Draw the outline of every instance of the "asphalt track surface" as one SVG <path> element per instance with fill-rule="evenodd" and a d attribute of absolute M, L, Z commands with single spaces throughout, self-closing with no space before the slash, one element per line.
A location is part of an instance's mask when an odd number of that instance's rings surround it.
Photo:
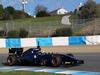
<path fill-rule="evenodd" d="M 73 53 L 73 54 L 76 58 L 84 60 L 84 64 L 76 66 L 65 66 L 65 65 L 58 67 L 42 66 L 29 66 L 21 65 L 17 65 L 18 68 L 18 66 L 21 67 L 30 67 L 34 68 L 35 67 L 40 68 L 41 67 L 42 68 L 53 69 L 51 68 L 55 69 L 53 68 L 57 69 L 70 70 L 81 71 L 85 71 L 96 72 L 100 72 L 100 53 Z M 6 54 L 0 54 L 0 66 L 6 66 L 6 60 L 8 55 Z"/>

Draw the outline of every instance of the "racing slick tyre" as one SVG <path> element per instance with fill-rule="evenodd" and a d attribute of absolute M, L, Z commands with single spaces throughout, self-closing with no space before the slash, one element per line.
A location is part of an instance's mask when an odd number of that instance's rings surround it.
<path fill-rule="evenodd" d="M 7 59 L 7 64 L 8 66 L 12 66 L 16 64 L 17 59 L 16 56 L 8 56 Z"/>
<path fill-rule="evenodd" d="M 53 67 L 57 67 L 61 65 L 61 57 L 56 55 L 53 55 L 52 57 L 51 64 Z"/>

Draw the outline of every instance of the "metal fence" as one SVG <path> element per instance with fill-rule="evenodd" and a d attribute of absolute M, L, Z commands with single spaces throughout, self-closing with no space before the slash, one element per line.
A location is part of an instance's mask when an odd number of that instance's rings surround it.
<path fill-rule="evenodd" d="M 69 25 L 65 25 L 61 24 L 61 21 L 54 21 L 40 22 L 26 21 L 9 22 L 0 22 L 0 31 L 3 30 L 5 30 L 4 37 L 6 32 L 7 35 L 8 31 L 13 30 L 19 30 L 21 28 L 25 28 L 28 32 L 29 30 L 29 34 L 28 37 L 34 37 L 41 36 L 45 36 L 49 37 L 53 35 L 51 34 L 54 34 L 56 29 L 66 27 L 71 27 L 74 33 L 72 34 L 75 35 L 96 35 L 100 34 L 100 18 L 95 18 L 91 19 L 85 19 L 71 20 L 70 21 L 71 24 Z"/>
<path fill-rule="evenodd" d="M 93 18 L 89 19 L 83 19 L 73 20 L 71 21 L 72 25 L 71 23 L 72 27 L 72 28 L 75 33 L 73 34 L 78 35 L 99 35 L 100 33 L 100 18 Z"/>

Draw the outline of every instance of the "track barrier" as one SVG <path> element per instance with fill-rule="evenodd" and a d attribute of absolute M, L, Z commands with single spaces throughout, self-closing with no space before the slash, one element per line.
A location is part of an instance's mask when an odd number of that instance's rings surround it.
<path fill-rule="evenodd" d="M 63 37 L 47 37 L 43 38 L 45 37 L 41 38 L 43 37 L 39 38 L 10 38 L 0 39 L 0 48 L 9 48 L 24 47 L 28 47 L 37 46 L 39 41 L 39 45 L 42 46 L 64 46 L 79 45 L 95 45 L 100 44 L 100 35 L 95 35 L 97 36 L 77 36 Z"/>

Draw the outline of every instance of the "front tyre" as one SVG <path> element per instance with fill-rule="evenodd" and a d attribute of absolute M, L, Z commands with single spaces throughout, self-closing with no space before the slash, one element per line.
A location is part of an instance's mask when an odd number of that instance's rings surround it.
<path fill-rule="evenodd" d="M 12 66 L 16 64 L 16 56 L 8 56 L 7 59 L 7 64 L 8 66 Z"/>

